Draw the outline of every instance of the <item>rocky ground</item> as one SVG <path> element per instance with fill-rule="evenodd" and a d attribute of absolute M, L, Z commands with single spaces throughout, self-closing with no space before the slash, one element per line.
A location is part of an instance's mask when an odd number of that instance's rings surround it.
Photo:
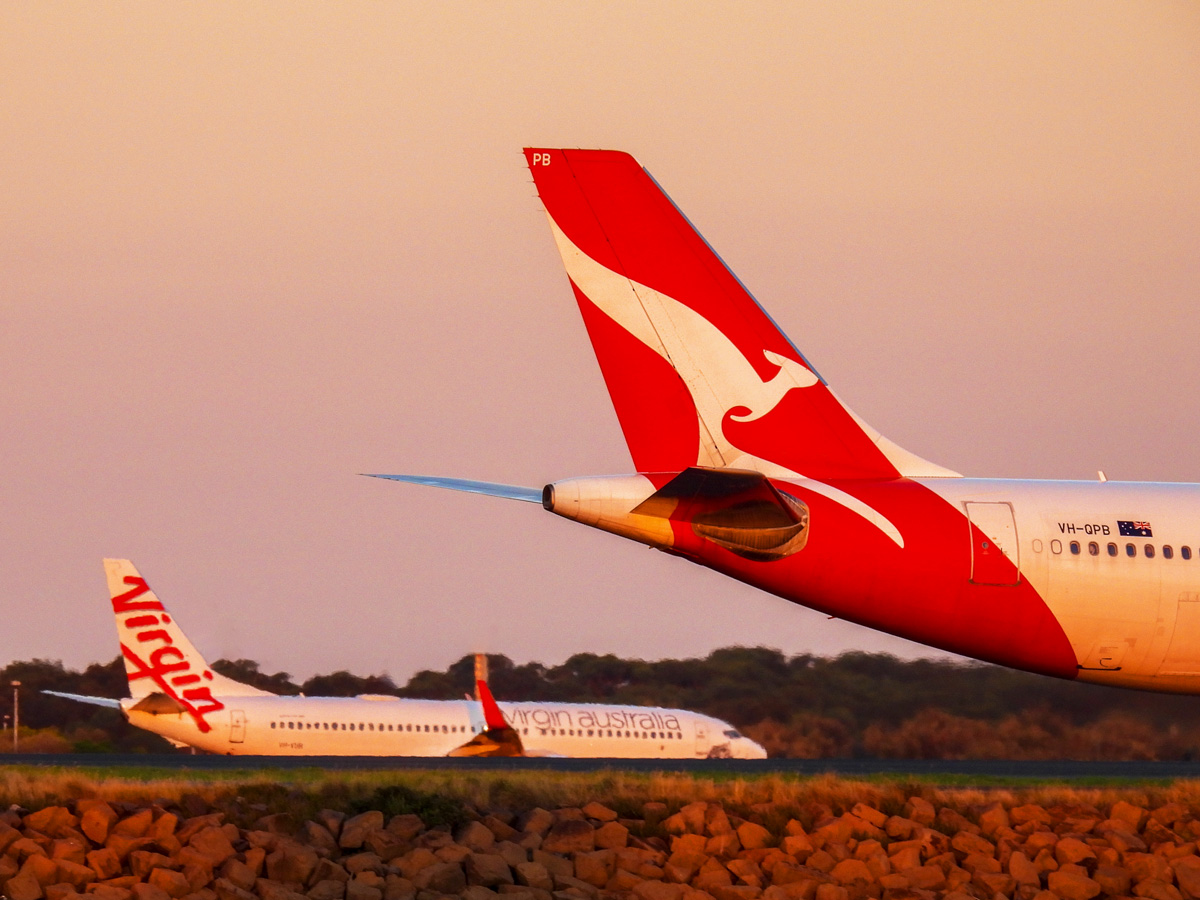
<path fill-rule="evenodd" d="M 428 827 L 417 815 L 345 814 L 326 809 L 301 824 L 286 814 L 264 816 L 248 828 L 239 827 L 220 813 L 84 799 L 31 812 L 15 807 L 0 815 L 0 888 L 12 900 L 278 900 L 533 900 L 1048 900 L 1140 897 L 1149 900 L 1200 900 L 1200 817 L 1180 802 L 1148 810 L 1121 800 L 1106 807 L 983 804 L 956 811 L 914 796 L 892 816 L 862 802 L 841 813 L 815 802 L 786 822 L 766 803 L 739 819 L 717 802 L 695 802 L 673 812 L 664 803 L 646 803 L 639 818 L 623 818 L 600 803 L 565 809 L 485 810 L 458 827 Z"/>

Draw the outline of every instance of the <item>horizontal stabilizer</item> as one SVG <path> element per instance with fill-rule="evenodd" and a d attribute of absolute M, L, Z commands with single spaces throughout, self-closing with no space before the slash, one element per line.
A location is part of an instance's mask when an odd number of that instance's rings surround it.
<path fill-rule="evenodd" d="M 542 503 L 542 489 L 463 479 L 431 476 L 380 474 L 363 473 L 368 477 L 372 477 L 437 487 L 465 492 L 481 494 L 536 503 Z"/>
<path fill-rule="evenodd" d="M 120 709 L 120 701 L 116 699 L 88 696 L 50 690 L 43 690 L 41 693 L 93 705 L 117 709 Z"/>

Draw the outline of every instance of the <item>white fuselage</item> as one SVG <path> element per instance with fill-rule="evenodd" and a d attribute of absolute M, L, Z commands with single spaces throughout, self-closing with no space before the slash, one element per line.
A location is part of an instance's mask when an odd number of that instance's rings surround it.
<path fill-rule="evenodd" d="M 205 715 L 208 732 L 200 731 L 192 717 L 185 714 L 151 714 L 129 709 L 135 701 L 122 701 L 129 722 L 174 741 L 216 754 L 295 756 L 444 756 L 486 728 L 481 705 L 474 701 L 413 700 L 390 697 L 322 698 L 275 696 L 216 697 L 223 708 Z M 763 749 L 720 720 L 684 710 L 606 705 L 517 702 L 499 706 L 531 755 L 612 758 L 764 758 Z"/>
<path fill-rule="evenodd" d="M 1127 687 L 1187 693 L 1200 692 L 1200 485 L 1188 484 L 957 479 L 916 479 L 959 509 L 972 500 L 1010 504 L 1016 532 L 1016 564 L 1060 624 L 1076 656 L 1079 680 Z M 1151 525 L 1153 537 L 1120 535 L 1116 522 L 1135 518 Z"/>

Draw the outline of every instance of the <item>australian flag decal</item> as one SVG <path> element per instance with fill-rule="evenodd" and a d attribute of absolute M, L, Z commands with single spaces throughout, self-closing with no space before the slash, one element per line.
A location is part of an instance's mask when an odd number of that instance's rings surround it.
<path fill-rule="evenodd" d="M 1118 521 L 1119 532 L 1121 536 L 1147 537 L 1148 538 L 1153 536 L 1151 526 L 1148 521 Z"/>

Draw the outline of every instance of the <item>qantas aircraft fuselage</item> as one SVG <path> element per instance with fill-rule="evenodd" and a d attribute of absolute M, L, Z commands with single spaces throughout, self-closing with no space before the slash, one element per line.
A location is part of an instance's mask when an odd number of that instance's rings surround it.
<path fill-rule="evenodd" d="M 615 151 L 526 149 L 526 157 L 634 463 L 635 474 L 573 478 L 533 489 L 431 476 L 380 476 L 536 502 L 559 515 L 662 549 L 815 610 L 956 653 L 1048 675 L 1159 691 L 1200 692 L 1200 485 L 979 479 L 963 477 L 894 445 L 850 411 L 635 159 Z"/>

